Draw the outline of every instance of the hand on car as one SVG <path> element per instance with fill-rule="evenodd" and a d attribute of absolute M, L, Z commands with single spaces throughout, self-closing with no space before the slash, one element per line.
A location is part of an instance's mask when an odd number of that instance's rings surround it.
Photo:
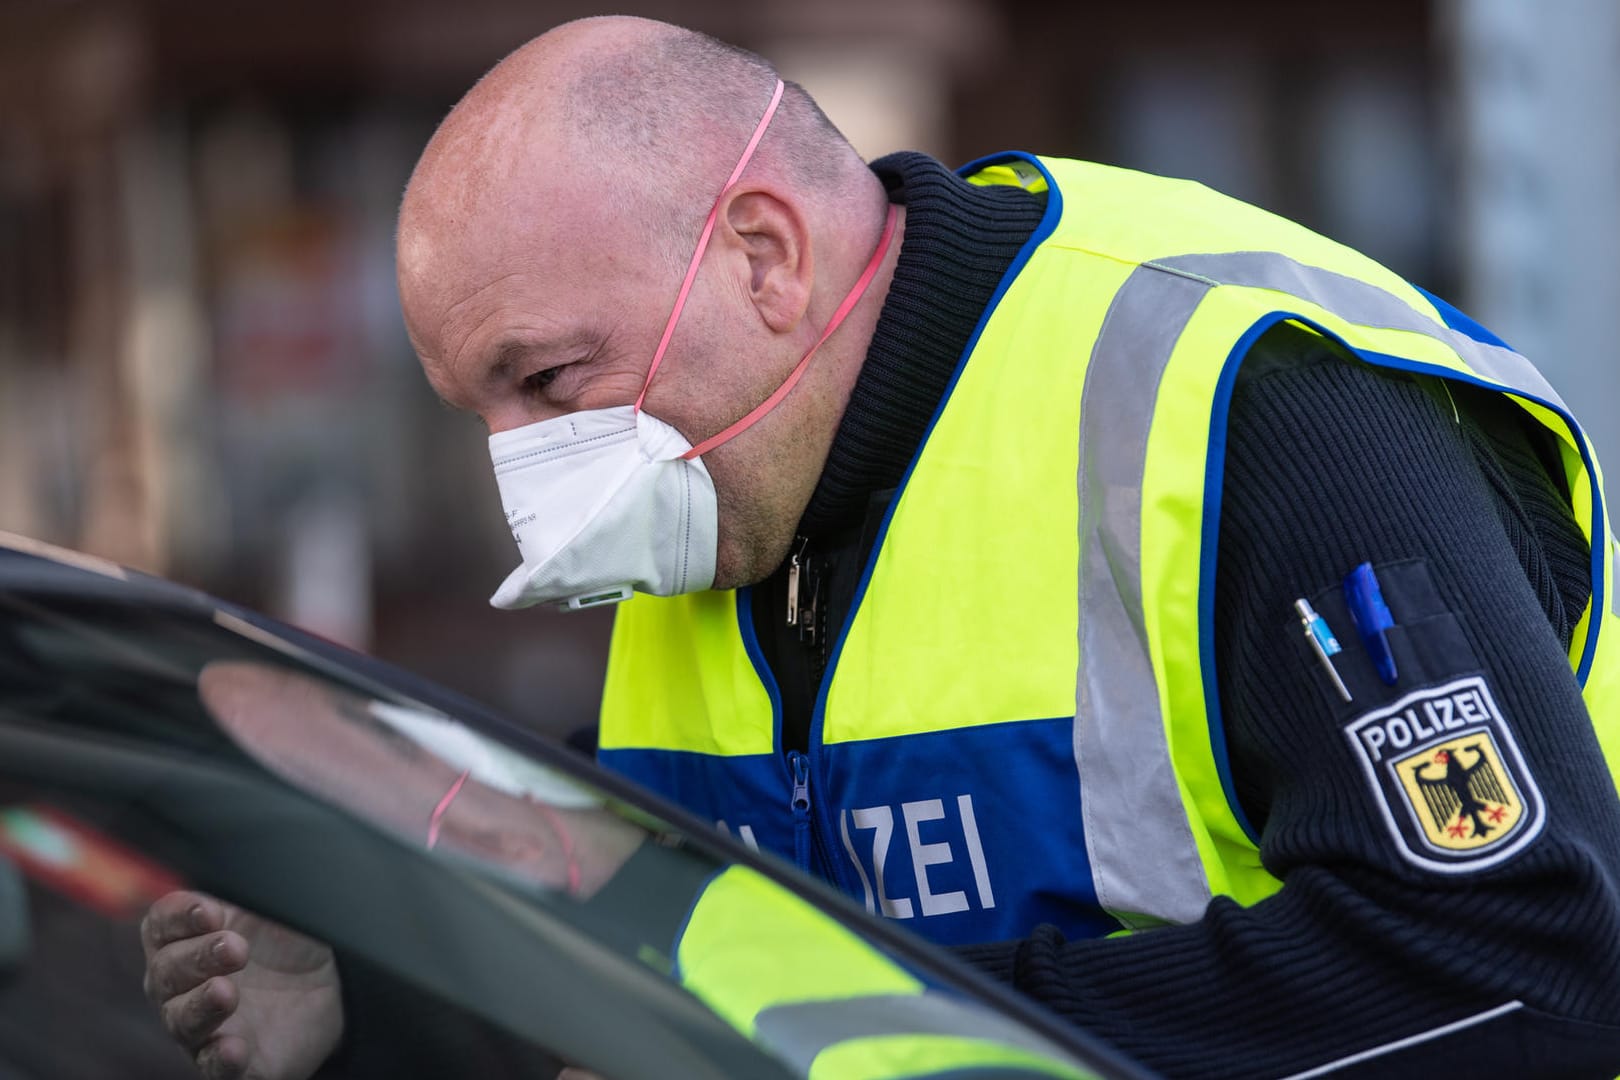
<path fill-rule="evenodd" d="M 146 958 L 145 993 L 160 1008 L 163 1025 L 191 1055 L 207 1080 L 305 1080 L 337 1047 L 343 1027 L 340 986 L 333 953 L 326 945 L 217 899 L 198 892 L 173 892 L 153 903 L 141 925 L 141 936 Z"/>

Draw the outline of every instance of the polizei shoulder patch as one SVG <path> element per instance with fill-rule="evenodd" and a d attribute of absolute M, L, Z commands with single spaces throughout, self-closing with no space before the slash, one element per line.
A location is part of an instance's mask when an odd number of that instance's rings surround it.
<path fill-rule="evenodd" d="M 1527 846 L 1541 830 L 1545 814 L 1541 795 L 1484 679 L 1476 676 L 1417 691 L 1351 722 L 1344 730 L 1379 802 L 1381 812 L 1404 858 L 1422 868 L 1445 873 L 1469 873 L 1500 863 Z"/>

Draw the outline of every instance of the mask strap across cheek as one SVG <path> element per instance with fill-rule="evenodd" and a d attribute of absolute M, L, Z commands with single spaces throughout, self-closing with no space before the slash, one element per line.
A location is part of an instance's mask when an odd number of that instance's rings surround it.
<path fill-rule="evenodd" d="M 530 799 L 527 804 L 538 810 L 546 819 L 549 826 L 558 835 L 566 865 L 568 894 L 576 895 L 580 892 L 581 872 L 572 835 L 553 810 L 543 801 Z M 432 811 L 425 848 L 431 850 L 436 847 L 441 833 L 443 820 L 450 806 L 465 785 L 470 776 L 470 770 L 461 773 Z"/>
<path fill-rule="evenodd" d="M 716 223 L 722 200 L 739 179 L 756 150 L 781 101 L 785 88 L 781 79 L 777 79 L 771 100 L 738 162 L 718 195 L 708 215 L 697 246 L 689 263 L 684 279 L 656 350 L 643 386 L 633 408 L 639 413 L 651 382 L 666 351 L 695 278 L 700 263 Z"/>
<path fill-rule="evenodd" d="M 443 819 L 451 804 L 470 776 L 470 771 L 463 771 L 435 807 L 431 815 L 426 843 L 426 847 L 431 850 L 436 846 L 440 833 Z"/>
<path fill-rule="evenodd" d="M 847 317 L 862 298 L 880 268 L 891 243 L 897 218 L 897 208 L 891 203 L 878 245 L 861 276 L 839 306 L 815 344 L 805 354 L 780 386 L 763 402 L 737 421 L 680 456 L 682 460 L 691 460 L 719 446 L 733 438 L 765 416 L 792 390 L 807 368 L 811 359 Z"/>

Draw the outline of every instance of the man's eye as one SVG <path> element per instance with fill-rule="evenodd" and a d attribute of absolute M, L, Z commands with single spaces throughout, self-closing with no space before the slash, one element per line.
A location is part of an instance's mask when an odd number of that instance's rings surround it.
<path fill-rule="evenodd" d="M 536 392 L 544 390 L 554 381 L 565 365 L 561 365 L 536 372 L 524 378 L 522 385 L 526 391 Z"/>

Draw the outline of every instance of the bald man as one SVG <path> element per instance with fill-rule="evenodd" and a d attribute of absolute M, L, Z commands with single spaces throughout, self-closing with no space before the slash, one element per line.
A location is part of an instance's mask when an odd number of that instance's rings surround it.
<path fill-rule="evenodd" d="M 771 94 L 770 69 L 719 44 L 638 19 L 594 19 L 564 26 L 528 45 L 489 73 L 454 110 L 431 140 L 409 184 L 400 214 L 397 268 L 407 326 L 431 385 L 448 404 L 476 414 L 496 437 L 541 420 L 638 401 L 673 295 L 714 198 Z M 801 90 L 785 93 L 742 183 L 728 194 L 659 371 L 641 403 L 646 413 L 681 432 L 715 434 L 768 398 L 819 337 L 877 247 L 890 204 L 883 185 Z M 818 480 L 872 336 L 901 249 L 891 241 L 866 294 L 786 398 L 750 434 L 702 455 L 719 511 L 711 584 L 720 590 L 759 581 L 780 565 Z M 904 207 L 896 210 L 896 235 L 904 234 Z"/>
<path fill-rule="evenodd" d="M 560 26 L 503 61 L 454 109 L 423 154 L 400 211 L 399 280 L 409 334 L 438 395 L 483 419 L 520 561 L 492 598 L 499 607 L 620 602 L 603 712 L 601 760 L 829 881 L 1169 1075 L 1426 1075 L 1441 1064 L 1477 1076 L 1612 1076 L 1620 1067 L 1619 801 L 1599 740 L 1614 747 L 1616 664 L 1604 623 L 1606 530 L 1580 429 L 1531 366 L 1477 324 L 1356 253 L 1192 184 L 1024 154 L 987 159 L 956 175 L 918 153 L 863 163 L 807 97 L 758 58 L 664 24 L 615 17 Z M 1482 805 L 1488 832 L 1446 802 L 1452 779 Z M 1468 775 L 1429 783 L 1454 756 Z"/>

